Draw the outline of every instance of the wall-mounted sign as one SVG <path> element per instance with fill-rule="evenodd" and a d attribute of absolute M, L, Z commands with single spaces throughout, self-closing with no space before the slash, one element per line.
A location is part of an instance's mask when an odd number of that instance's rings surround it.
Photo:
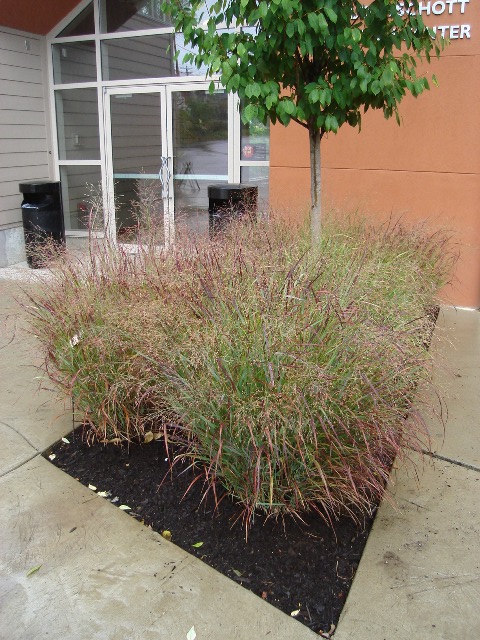
<path fill-rule="evenodd" d="M 461 17 L 465 15 L 471 0 L 422 0 L 418 6 L 418 12 L 423 18 L 431 16 L 437 17 L 447 15 L 458 16 L 459 19 L 457 24 L 438 24 L 430 25 L 430 19 L 427 24 L 438 34 L 442 37 L 450 40 L 463 39 L 471 39 L 471 25 L 463 22 L 464 18 Z"/>

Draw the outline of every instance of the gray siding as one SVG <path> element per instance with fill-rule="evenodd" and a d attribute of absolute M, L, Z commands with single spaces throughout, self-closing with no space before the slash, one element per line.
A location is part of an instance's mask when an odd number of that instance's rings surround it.
<path fill-rule="evenodd" d="M 0 29 L 0 229 L 19 225 L 21 221 L 21 213 L 20 206 L 22 198 L 18 190 L 19 182 L 49 178 L 49 169 L 45 104 L 44 77 L 42 48 L 43 40 L 36 36 Z"/>

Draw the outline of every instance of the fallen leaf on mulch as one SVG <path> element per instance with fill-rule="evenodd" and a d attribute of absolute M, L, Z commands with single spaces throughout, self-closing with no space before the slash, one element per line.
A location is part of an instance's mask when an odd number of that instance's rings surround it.
<path fill-rule="evenodd" d="M 326 640 L 330 640 L 336 628 L 336 625 L 332 623 L 330 628 L 328 632 L 324 632 L 321 630 L 318 632 L 319 636 L 326 639 Z"/>

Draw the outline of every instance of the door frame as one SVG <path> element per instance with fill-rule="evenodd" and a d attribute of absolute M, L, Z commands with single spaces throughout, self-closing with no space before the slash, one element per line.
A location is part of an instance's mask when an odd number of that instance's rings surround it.
<path fill-rule="evenodd" d="M 168 168 L 164 175 L 168 177 L 167 187 L 163 192 L 165 240 L 165 246 L 170 246 L 175 240 L 175 216 L 173 158 L 173 117 L 172 98 L 175 93 L 186 91 L 208 91 L 211 82 L 203 79 L 182 78 L 182 79 L 146 85 L 142 84 L 120 84 L 114 87 L 110 86 L 103 89 L 104 107 L 105 179 L 105 214 L 104 218 L 105 234 L 112 243 L 117 243 L 114 190 L 113 155 L 111 118 L 111 99 L 113 95 L 159 93 L 159 116 L 161 121 L 162 143 L 162 157 L 167 158 Z M 239 98 L 234 94 L 227 92 L 228 104 L 228 183 L 240 183 L 240 127 Z M 224 90 L 220 84 L 216 81 L 216 88 Z M 162 160 L 159 157 L 159 174 Z"/>

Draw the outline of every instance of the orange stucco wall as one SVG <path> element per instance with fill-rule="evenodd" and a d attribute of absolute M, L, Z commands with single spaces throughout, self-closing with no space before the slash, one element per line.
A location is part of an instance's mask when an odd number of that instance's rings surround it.
<path fill-rule="evenodd" d="M 452 4 L 452 15 L 448 14 L 448 3 L 442 15 L 423 17 L 432 26 L 469 24 L 471 37 L 452 40 L 440 59 L 425 67 L 426 75 L 437 75 L 439 85 L 416 99 L 407 96 L 400 106 L 402 126 L 398 127 L 394 120 L 384 120 L 382 112 L 369 112 L 363 117 L 362 131 L 344 126 L 337 135 L 330 135 L 322 141 L 322 165 L 323 201 L 325 206 L 350 211 L 357 209 L 375 219 L 401 215 L 406 221 L 425 221 L 433 229 L 440 227 L 451 229 L 460 254 L 452 285 L 443 292 L 444 300 L 461 306 L 480 307 L 480 83 L 479 76 L 480 30 L 480 1 L 464 2 L 464 14 L 460 13 L 462 3 Z M 276 125 L 271 131 L 271 193 L 273 205 L 290 218 L 305 216 L 308 209 L 310 182 L 307 132 L 299 126 L 293 124 L 285 128 Z"/>

